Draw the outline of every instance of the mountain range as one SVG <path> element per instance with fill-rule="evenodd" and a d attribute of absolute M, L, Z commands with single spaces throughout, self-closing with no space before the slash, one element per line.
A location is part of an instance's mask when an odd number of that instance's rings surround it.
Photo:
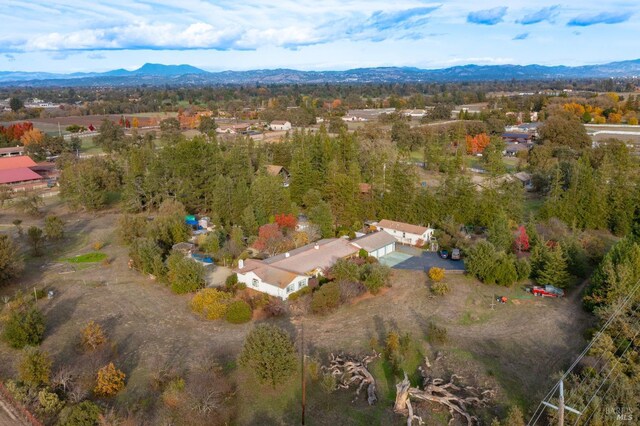
<path fill-rule="evenodd" d="M 348 83 L 353 84 L 372 83 L 421 82 L 441 82 L 515 80 L 608 78 L 640 77 L 640 59 L 596 65 L 591 65 L 572 67 L 567 66 L 515 65 L 468 65 L 437 69 L 423 69 L 407 67 L 391 67 L 363 68 L 340 71 L 302 71 L 290 69 L 268 69 L 262 70 L 210 72 L 188 65 L 178 65 L 146 64 L 135 70 L 118 69 L 101 73 L 84 73 L 58 74 L 39 72 L 0 71 L 0 86 L 37 87 L 54 86 L 100 86 L 98 87 L 176 85 L 186 86 L 203 85 L 245 84 L 303 84 L 326 83 Z"/>

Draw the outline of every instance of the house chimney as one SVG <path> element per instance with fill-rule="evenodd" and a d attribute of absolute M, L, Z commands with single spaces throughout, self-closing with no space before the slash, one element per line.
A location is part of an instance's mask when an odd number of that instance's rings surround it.
<path fill-rule="evenodd" d="M 314 245 L 314 249 L 319 250 L 319 246 L 317 243 Z"/>
<path fill-rule="evenodd" d="M 239 259 L 238 262 L 238 269 L 243 269 L 244 265 L 244 261 L 243 259 Z"/>
<path fill-rule="evenodd" d="M 290 253 L 288 252 L 285 253 L 285 258 L 289 258 L 290 257 Z"/>

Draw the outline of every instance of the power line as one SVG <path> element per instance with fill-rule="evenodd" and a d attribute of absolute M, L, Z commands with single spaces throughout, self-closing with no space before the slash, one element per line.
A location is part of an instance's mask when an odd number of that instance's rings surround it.
<path fill-rule="evenodd" d="M 544 402 L 554 394 L 559 387 L 561 382 L 567 377 L 588 352 L 597 340 L 602 336 L 604 332 L 631 299 L 632 297 L 640 286 L 640 280 L 638 280 L 631 291 L 615 310 L 610 317 L 600 329 L 585 348 L 559 380 L 554 386 L 540 402 L 527 426 L 532 426 L 536 424 L 544 412 L 545 407 Z"/>
<path fill-rule="evenodd" d="M 588 401 L 583 410 L 582 413 L 586 410 L 597 394 L 607 380 L 611 374 L 620 363 L 620 361 L 631 346 L 631 345 L 640 332 L 638 330 L 633 337 L 629 342 L 626 348 L 620 356 L 616 358 L 616 363 L 611 369 L 607 375 Z M 577 425 L 581 415 L 579 415 L 574 424 L 574 426 Z M 611 381 L 610 388 L 613 383 Z"/>
<path fill-rule="evenodd" d="M 603 351 L 593 364 L 597 369 L 597 367 L 603 359 L 607 351 Z M 584 374 L 581 380 L 574 388 L 580 388 L 589 376 Z M 615 337 L 612 337 L 612 341 L 615 342 L 625 329 L 621 328 L 618 332 Z M 599 371 L 594 377 L 598 377 L 607 365 L 603 364 Z M 633 308 L 629 313 L 631 316 L 634 313 L 638 313 L 638 308 Z M 571 395 L 568 400 L 567 403 L 570 401 L 573 395 Z M 620 349 L 625 344 L 622 341 Z M 616 351 L 614 353 L 618 352 L 618 347 L 616 347 Z"/>

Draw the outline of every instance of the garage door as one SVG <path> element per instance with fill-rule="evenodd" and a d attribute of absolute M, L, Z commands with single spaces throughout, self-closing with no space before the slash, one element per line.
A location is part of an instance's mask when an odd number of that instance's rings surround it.
<path fill-rule="evenodd" d="M 385 254 L 388 254 L 393 252 L 394 250 L 393 248 L 394 244 L 390 244 L 386 246 L 385 247 Z"/>

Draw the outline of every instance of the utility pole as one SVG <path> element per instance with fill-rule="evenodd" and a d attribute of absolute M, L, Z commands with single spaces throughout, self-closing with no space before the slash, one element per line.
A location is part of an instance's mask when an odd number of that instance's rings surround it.
<path fill-rule="evenodd" d="M 304 340 L 304 327 L 301 321 L 301 362 L 302 370 L 301 374 L 302 392 L 302 399 L 301 424 L 304 426 L 305 424 L 305 416 L 306 394 L 305 366 Z"/>
<path fill-rule="evenodd" d="M 545 401 L 541 401 L 544 405 L 558 411 L 558 422 L 559 426 L 564 426 L 564 418 L 565 410 L 579 415 L 583 414 L 581 412 L 570 407 L 565 406 L 564 398 L 564 394 L 563 379 L 559 380 L 559 402 L 557 406 Z"/>

